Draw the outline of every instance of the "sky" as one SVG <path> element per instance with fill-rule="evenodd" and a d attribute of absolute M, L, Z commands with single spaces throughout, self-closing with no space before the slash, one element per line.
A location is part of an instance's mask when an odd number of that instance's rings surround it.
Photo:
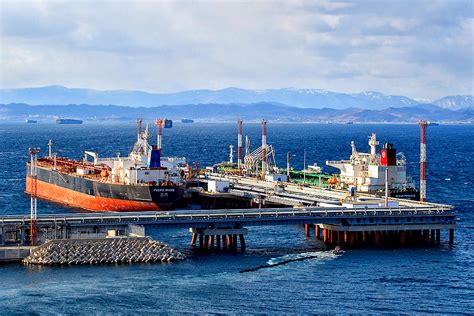
<path fill-rule="evenodd" d="M 426 100 L 432 100 L 446 95 L 473 94 L 474 54 L 474 0 L 398 0 L 328 1 L 324 0 L 302 1 L 92 1 L 85 0 L 67 1 L 34 1 L 0 0 L 0 88 L 36 87 L 56 84 L 65 86 L 109 90 L 122 89 L 155 92 L 170 92 L 195 89 L 219 89 L 230 87 L 253 89 L 283 88 L 287 87 L 319 89 L 352 93 L 366 91 L 375 91 Z"/>

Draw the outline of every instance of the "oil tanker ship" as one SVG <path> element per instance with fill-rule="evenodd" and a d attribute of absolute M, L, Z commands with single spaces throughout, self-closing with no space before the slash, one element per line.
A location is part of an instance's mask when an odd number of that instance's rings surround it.
<path fill-rule="evenodd" d="M 137 120 L 138 130 L 137 141 L 128 157 L 100 158 L 97 153 L 85 151 L 83 161 L 57 157 L 51 153 L 52 142 L 48 142 L 49 156 L 27 162 L 26 193 L 33 193 L 39 198 L 67 205 L 92 211 L 114 211 L 118 212 L 135 211 L 158 211 L 170 208 L 180 201 L 184 192 L 186 180 L 190 168 L 186 163 L 185 158 L 171 157 L 161 157 L 161 132 L 164 125 L 164 120 L 157 120 L 158 134 L 158 144 L 151 146 L 148 141 L 149 137 L 148 125 L 143 133 L 141 129 L 141 120 Z M 35 173 L 31 172 L 32 162 Z"/>
<path fill-rule="evenodd" d="M 406 167 L 406 156 L 402 153 L 397 153 L 396 149 L 393 144 L 389 143 L 384 144 L 382 149 L 377 154 L 377 147 L 379 143 L 374 132 L 369 138 L 368 142 L 370 149 L 370 153 L 365 153 L 357 151 L 355 143 L 351 142 L 352 153 L 349 160 L 327 161 L 326 164 L 340 170 L 340 176 L 334 184 L 343 188 L 349 188 L 354 187 L 357 191 L 375 194 L 381 196 L 385 194 L 385 187 L 388 187 L 390 197 L 401 198 L 413 200 L 419 200 L 420 196 L 420 192 L 416 188 L 413 179 L 407 176 Z"/>

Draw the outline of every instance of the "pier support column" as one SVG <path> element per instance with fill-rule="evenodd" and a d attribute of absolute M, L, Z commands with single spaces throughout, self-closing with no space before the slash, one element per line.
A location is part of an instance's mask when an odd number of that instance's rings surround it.
<path fill-rule="evenodd" d="M 310 229 L 309 224 L 306 224 L 304 225 L 305 229 L 305 235 L 306 237 L 310 237 Z"/>
<path fill-rule="evenodd" d="M 344 232 L 340 231 L 338 231 L 337 236 L 337 240 L 338 238 L 337 242 L 338 244 L 342 244 L 344 240 Z"/>
<path fill-rule="evenodd" d="M 328 242 L 328 230 L 324 228 L 323 229 L 323 233 L 322 231 L 323 235 L 323 240 L 324 244 L 327 244 Z"/>
<path fill-rule="evenodd" d="M 246 246 L 245 239 L 243 234 L 240 234 L 239 236 L 241 249 L 242 251 L 245 250 Z"/>
<path fill-rule="evenodd" d="M 228 245 L 227 237 L 226 235 L 222 235 L 222 243 L 223 249 L 227 249 Z"/>
<path fill-rule="evenodd" d="M 378 245 L 376 246 L 380 245 L 381 241 L 381 233 L 380 231 L 376 231 L 375 234 L 374 241 L 375 245 Z"/>
<path fill-rule="evenodd" d="M 316 224 L 315 227 L 315 239 L 319 239 L 320 237 L 320 229 L 319 225 Z"/>
<path fill-rule="evenodd" d="M 199 249 L 203 249 L 204 245 L 204 236 L 201 232 L 201 234 L 199 234 Z"/>
<path fill-rule="evenodd" d="M 423 230 L 423 241 L 427 243 L 430 241 L 429 230 Z"/>
<path fill-rule="evenodd" d="M 213 235 L 211 235 L 210 238 L 210 242 L 209 247 L 212 248 L 214 247 L 214 239 L 215 239 Z"/>
<path fill-rule="evenodd" d="M 434 229 L 432 229 L 431 232 L 431 243 L 433 243 L 434 245 L 435 241 L 435 234 L 436 234 Z"/>
<path fill-rule="evenodd" d="M 193 246 L 193 248 L 196 244 L 197 237 L 197 233 L 193 233 L 192 235 L 191 246 Z"/>
<path fill-rule="evenodd" d="M 399 237 L 400 245 L 404 245 L 406 241 L 406 232 L 404 231 L 400 231 L 399 233 Z"/>
<path fill-rule="evenodd" d="M 219 249 L 221 248 L 221 237 L 222 236 L 218 235 L 216 237 L 216 248 Z"/>
<path fill-rule="evenodd" d="M 228 241 L 228 248 L 231 249 L 233 248 L 233 240 L 232 235 L 228 235 L 227 237 Z"/>
<path fill-rule="evenodd" d="M 350 232 L 350 246 L 354 246 L 356 242 L 356 232 Z"/>
<path fill-rule="evenodd" d="M 454 242 L 454 229 L 450 229 L 449 232 L 449 243 L 451 246 Z"/>
<path fill-rule="evenodd" d="M 232 243 L 233 245 L 233 249 L 237 249 L 237 236 L 235 233 L 232 237 L 233 239 Z"/>
<path fill-rule="evenodd" d="M 436 232 L 436 243 L 439 244 L 440 244 L 440 240 L 441 238 L 440 233 L 440 229 L 437 229 Z"/>
<path fill-rule="evenodd" d="M 209 237 L 207 234 L 204 238 L 204 248 L 207 249 L 209 248 Z"/>
<path fill-rule="evenodd" d="M 344 233 L 344 243 L 347 244 L 349 243 L 349 233 L 350 232 L 346 231 Z"/>
<path fill-rule="evenodd" d="M 366 231 L 362 231 L 362 241 L 364 244 L 367 240 L 367 235 Z"/>

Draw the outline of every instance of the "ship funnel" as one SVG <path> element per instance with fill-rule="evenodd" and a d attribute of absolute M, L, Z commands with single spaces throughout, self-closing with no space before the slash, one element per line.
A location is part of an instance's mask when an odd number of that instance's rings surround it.
<path fill-rule="evenodd" d="M 395 166 L 397 163 L 396 154 L 396 150 L 392 143 L 385 143 L 383 147 L 380 152 L 380 164 L 383 166 Z"/>
<path fill-rule="evenodd" d="M 164 119 L 160 118 L 155 121 L 155 123 L 158 131 L 157 138 L 157 149 L 161 151 L 162 147 L 162 131 L 164 124 Z"/>

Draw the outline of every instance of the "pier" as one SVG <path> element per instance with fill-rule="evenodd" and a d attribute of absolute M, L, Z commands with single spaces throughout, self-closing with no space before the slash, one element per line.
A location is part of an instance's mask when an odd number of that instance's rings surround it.
<path fill-rule="evenodd" d="M 52 239 L 83 239 L 128 236 L 144 236 L 147 227 L 164 228 L 181 228 L 190 230 L 192 245 L 202 248 L 236 249 L 238 239 L 241 248 L 245 249 L 245 227 L 272 225 L 305 225 L 305 234 L 308 238 L 314 228 L 316 238 L 322 238 L 325 245 L 381 245 L 386 241 L 397 239 L 401 245 L 415 240 L 440 242 L 440 230 L 449 230 L 449 244 L 454 242 L 454 230 L 457 226 L 455 214 L 451 206 L 439 205 L 420 205 L 415 207 L 382 208 L 370 209 L 353 209 L 333 207 L 237 209 L 157 212 L 71 214 L 39 215 L 36 220 L 38 245 Z M 0 220 L 0 246 L 29 245 L 30 220 L 28 216 L 2 216 Z"/>
<path fill-rule="evenodd" d="M 378 196 L 371 194 L 355 193 L 324 187 L 319 187 L 238 175 L 208 173 L 192 180 L 196 185 L 188 189 L 187 198 L 190 205 L 197 203 L 201 207 L 211 206 L 206 209 L 189 209 L 166 211 L 77 213 L 29 216 L 12 215 L 0 217 L 0 261 L 19 260 L 28 257 L 31 262 L 70 262 L 71 259 L 46 260 L 42 258 L 30 259 L 38 252 L 37 248 L 54 240 L 66 245 L 68 240 L 89 240 L 82 242 L 89 245 L 95 239 L 107 244 L 106 239 L 135 238 L 146 238 L 146 228 L 164 228 L 185 229 L 190 232 L 191 247 L 201 252 L 214 251 L 243 251 L 248 246 L 245 239 L 248 232 L 247 227 L 277 225 L 302 225 L 302 237 L 320 239 L 326 247 L 340 246 L 345 248 L 394 246 L 399 247 L 419 245 L 436 245 L 441 243 L 442 230 L 447 233 L 449 245 L 454 243 L 454 231 L 457 226 L 457 218 L 453 207 L 449 205 Z M 85 261 L 102 262 L 100 258 L 83 256 Z M 33 239 L 31 227 L 35 227 Z"/>

